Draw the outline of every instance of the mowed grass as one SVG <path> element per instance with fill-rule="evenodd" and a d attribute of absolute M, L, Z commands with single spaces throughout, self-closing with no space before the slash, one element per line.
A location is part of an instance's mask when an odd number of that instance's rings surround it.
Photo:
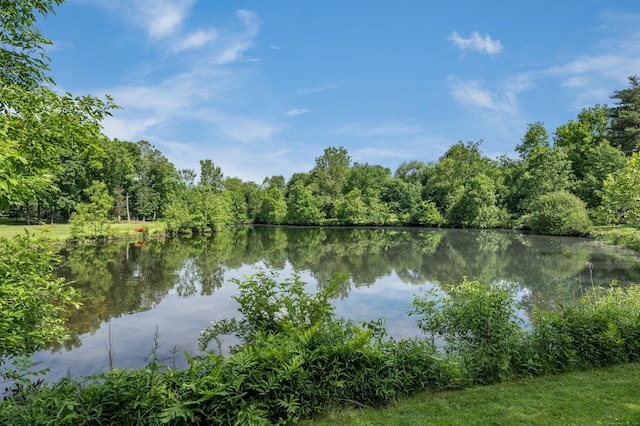
<path fill-rule="evenodd" d="M 71 239 L 71 225 L 67 223 L 35 225 L 27 225 L 24 220 L 16 221 L 12 219 L 2 218 L 0 221 L 0 237 L 10 238 L 16 235 L 25 233 L 25 230 L 30 233 L 36 235 L 43 235 L 54 241 L 63 242 Z M 144 222 L 118 223 L 110 224 L 111 232 L 114 238 L 137 237 L 141 237 L 141 233 L 134 231 L 138 227 L 148 227 L 149 231 L 149 235 L 163 234 L 166 230 L 165 225 L 161 222 Z"/>
<path fill-rule="evenodd" d="M 307 426 L 334 425 L 516 425 L 640 425 L 640 364 L 636 363 L 601 369 L 571 373 L 455 391 L 422 393 L 382 409 L 349 410 L 329 413 L 323 418 L 301 423 Z"/>

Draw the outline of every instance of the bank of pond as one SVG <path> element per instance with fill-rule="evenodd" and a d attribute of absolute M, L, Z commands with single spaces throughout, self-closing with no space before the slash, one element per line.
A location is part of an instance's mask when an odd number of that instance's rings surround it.
<path fill-rule="evenodd" d="M 230 424 L 291 424 L 341 406 L 378 406 L 419 391 L 462 388 L 507 380 L 637 361 L 640 356 L 640 292 L 634 284 L 640 282 L 640 259 L 636 253 L 580 238 L 534 236 L 511 231 L 443 229 L 379 229 L 240 227 L 206 237 L 125 242 L 64 248 L 58 274 L 74 281 L 85 297 L 84 304 L 67 322 L 72 336 L 65 344 L 33 355 L 31 370 L 18 370 L 7 399 L 1 405 L 0 420 L 14 424 Z M 36 384 L 28 372 L 47 367 L 44 383 Z"/>

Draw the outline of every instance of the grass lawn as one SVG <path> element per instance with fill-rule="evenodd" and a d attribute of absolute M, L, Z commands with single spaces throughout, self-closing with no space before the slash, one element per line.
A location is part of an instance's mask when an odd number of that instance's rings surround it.
<path fill-rule="evenodd" d="M 324 418 L 302 423 L 307 426 L 332 425 L 542 425 L 640 425 L 640 364 L 629 364 L 602 369 L 572 373 L 455 391 L 419 394 L 382 409 L 350 410 L 330 413 Z"/>
<path fill-rule="evenodd" d="M 25 230 L 33 234 L 38 235 L 42 234 L 54 241 L 68 241 L 71 237 L 71 225 L 67 223 L 63 223 L 51 225 L 47 224 L 43 225 L 28 225 L 23 221 L 16 221 L 12 219 L 2 218 L 0 221 L 0 237 L 10 238 L 19 234 L 24 234 Z M 139 237 L 142 235 L 133 228 L 147 226 L 149 230 L 150 235 L 165 233 L 165 227 L 163 223 L 157 221 L 155 222 L 147 222 L 115 223 L 111 225 L 112 234 L 116 237 Z"/>

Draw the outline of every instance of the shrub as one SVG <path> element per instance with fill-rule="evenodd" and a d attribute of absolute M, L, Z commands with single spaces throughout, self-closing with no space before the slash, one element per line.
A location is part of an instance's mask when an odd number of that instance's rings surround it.
<path fill-rule="evenodd" d="M 516 318 L 517 306 L 512 290 L 502 285 L 487 286 L 475 281 L 465 281 L 458 285 L 446 285 L 445 292 L 435 288 L 415 297 L 410 315 L 419 315 L 418 325 L 421 330 L 434 339 L 444 339 L 444 350 L 446 354 L 459 359 L 466 368 L 470 381 L 474 383 L 491 383 L 511 374 L 511 360 L 514 344 L 522 338 L 521 322 Z"/>
<path fill-rule="evenodd" d="M 61 342 L 67 338 L 67 330 L 64 325 L 69 309 L 80 305 L 80 294 L 63 279 L 54 277 L 54 269 L 57 257 L 50 248 L 48 240 L 27 234 L 9 239 L 0 238 L 0 367 L 8 358 L 31 355 L 35 351 L 54 342 Z"/>
<path fill-rule="evenodd" d="M 632 286 L 625 289 L 613 286 L 607 289 L 596 288 L 574 303 L 558 312 L 537 312 L 534 318 L 535 325 L 531 340 L 537 351 L 545 360 L 545 372 L 555 372 L 568 371 L 578 368 L 590 368 L 640 360 L 640 286 Z"/>
<path fill-rule="evenodd" d="M 412 314 L 421 316 L 417 322 L 423 331 L 443 341 L 445 346 L 440 349 L 426 339 L 395 340 L 388 338 L 380 320 L 358 325 L 335 317 L 329 300 L 345 277 L 334 277 L 326 288 L 312 295 L 305 292 L 298 274 L 280 283 L 274 274 L 260 273 L 238 282 L 241 318 L 218 321 L 204 330 L 200 343 L 204 346 L 226 334 L 236 334 L 242 342 L 226 357 L 210 351 L 200 356 L 187 355 L 188 369 L 176 370 L 160 365 L 154 348 L 149 366 L 136 370 L 114 370 L 79 381 L 68 378 L 38 387 L 21 378 L 13 396 L 0 403 L 0 424 L 30 425 L 63 424 L 291 424 L 330 409 L 348 406 L 380 406 L 409 393 L 427 389 L 460 387 L 494 382 L 515 375 L 535 375 L 640 360 L 640 286 L 595 290 L 579 301 L 557 312 L 535 312 L 530 329 L 523 330 L 517 316 L 517 306 L 512 288 L 501 285 L 485 285 L 468 280 L 416 296 Z"/>
<path fill-rule="evenodd" d="M 532 211 L 526 222 L 534 233 L 554 235 L 585 235 L 589 230 L 591 225 L 584 202 L 574 195 L 564 191 L 541 195 L 532 205 Z"/>

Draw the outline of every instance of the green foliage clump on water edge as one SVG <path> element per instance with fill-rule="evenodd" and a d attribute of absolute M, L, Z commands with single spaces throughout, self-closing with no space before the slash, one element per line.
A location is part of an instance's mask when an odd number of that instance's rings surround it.
<path fill-rule="evenodd" d="M 464 280 L 460 285 L 444 286 L 442 291 L 429 291 L 416 296 L 412 312 L 428 338 L 395 340 L 387 336 L 381 320 L 359 325 L 336 317 L 330 300 L 347 277 L 337 276 L 315 294 L 309 294 L 298 274 L 280 283 L 276 275 L 262 272 L 237 282 L 240 318 L 220 319 L 202 331 L 200 343 L 204 349 L 214 341 L 220 349 L 225 335 L 235 335 L 240 341 L 226 357 L 211 350 L 200 356 L 187 355 L 188 368 L 176 369 L 160 364 L 154 350 L 148 367 L 135 370 L 114 370 L 81 380 L 66 378 L 55 383 L 36 386 L 24 380 L 12 396 L 0 404 L 0 423 L 25 424 L 291 424 L 334 408 L 349 406 L 380 406 L 408 394 L 429 389 L 458 388 L 501 381 L 514 377 L 526 377 L 640 360 L 640 287 L 619 288 L 614 286 L 594 291 L 576 303 L 554 312 L 535 312 L 528 327 L 522 327 L 514 292 L 509 287 Z"/>
<path fill-rule="evenodd" d="M 591 234 L 595 239 L 609 243 L 617 246 L 621 246 L 635 251 L 640 252 L 640 228 L 628 227 L 602 227 Z"/>
<path fill-rule="evenodd" d="M 584 235 L 591 229 L 591 222 L 589 218 L 585 203 L 576 196 L 566 191 L 560 191 L 547 194 L 541 196 L 533 202 L 531 214 L 527 216 L 523 219 L 527 226 L 536 234 L 561 235 Z"/>

